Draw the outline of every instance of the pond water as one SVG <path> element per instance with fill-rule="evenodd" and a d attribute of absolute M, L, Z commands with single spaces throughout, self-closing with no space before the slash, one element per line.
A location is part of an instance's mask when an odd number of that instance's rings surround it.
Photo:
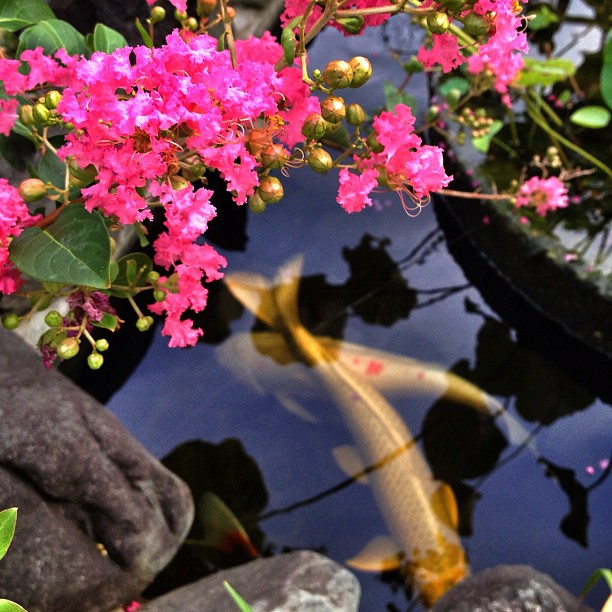
<path fill-rule="evenodd" d="M 271 278 L 281 264 L 301 253 L 304 258 L 302 293 L 304 315 L 319 333 L 333 333 L 360 345 L 457 369 L 497 396 L 526 430 L 535 432 L 532 448 L 509 443 L 502 449 L 504 425 L 474 426 L 468 415 L 462 420 L 429 399 L 407 393 L 389 400 L 417 437 L 434 414 L 448 415 L 448 425 L 435 429 L 423 450 L 438 475 L 453 478 L 458 491 L 467 493 L 464 505 L 463 543 L 473 572 L 499 564 L 529 563 L 577 594 L 596 567 L 612 567 L 611 479 L 589 488 L 603 473 L 612 448 L 612 408 L 572 380 L 572 371 L 561 371 L 519 344 L 513 333 L 489 308 L 448 253 L 431 206 L 415 218 L 407 217 L 395 195 L 380 195 L 371 209 L 349 216 L 335 203 L 336 176 L 316 177 L 307 170 L 294 170 L 285 182 L 285 199 L 259 215 L 248 215 L 246 251 L 225 251 L 229 272 L 249 271 Z M 210 328 L 206 341 L 189 350 L 167 348 L 167 340 L 157 335 L 143 361 L 107 405 L 153 454 L 162 459 L 186 441 L 201 440 L 215 445 L 234 437 L 257 466 L 262 483 L 250 465 L 227 477 L 227 460 L 214 475 L 201 473 L 202 483 L 214 480 L 243 497 L 252 488 L 255 496 L 249 516 L 260 516 L 254 541 L 269 551 L 303 548 L 318 549 L 341 563 L 358 553 L 372 538 L 388 531 L 369 487 L 356 483 L 332 491 L 346 477 L 333 460 L 332 449 L 353 442 L 335 403 L 306 366 L 269 364 L 255 372 L 264 381 L 258 392 L 244 378 L 251 359 L 248 351 L 232 356 L 240 377 L 221 363 L 233 337 L 252 329 L 255 318 L 220 291 L 211 296 L 210 312 L 228 328 L 229 335 Z M 316 43 L 314 62 L 324 66 L 329 48 L 345 60 L 357 54 L 374 55 L 375 75 L 366 93 L 380 91 L 384 79 L 400 85 L 404 73 L 375 54 L 381 45 L 377 32 L 367 39 L 346 39 L 332 31 Z M 411 604 L 396 577 L 356 572 L 363 589 L 361 610 L 406 610 Z M 575 473 L 556 471 L 559 481 L 549 477 L 540 458 Z M 573 523 L 563 533 L 559 525 L 574 504 Z M 604 591 L 597 588 L 589 602 L 601 605 Z M 249 515 L 248 501 L 240 498 L 244 513 Z M 310 415 L 309 421 L 296 415 L 298 409 Z"/>

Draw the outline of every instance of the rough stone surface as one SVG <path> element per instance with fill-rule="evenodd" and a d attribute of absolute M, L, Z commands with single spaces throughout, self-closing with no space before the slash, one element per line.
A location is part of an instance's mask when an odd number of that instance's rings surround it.
<path fill-rule="evenodd" d="M 564 588 L 559 585 L 549 576 L 527 565 L 503 565 L 484 570 L 464 580 L 438 600 L 432 608 L 432 612 L 582 612 L 593 612 L 591 608 L 581 602 Z"/>
<path fill-rule="evenodd" d="M 137 596 L 176 552 L 193 519 L 193 503 L 187 486 L 152 457 L 120 424 L 110 412 L 58 372 L 44 370 L 39 355 L 13 333 L 0 329 L 0 508 L 19 507 L 15 538 L 7 555 L 0 564 L 0 583 L 3 596 L 19 602 L 31 612 L 108 610 Z"/>
<path fill-rule="evenodd" d="M 148 603 L 142 608 L 143 612 L 234 612 L 238 609 L 222 585 L 225 579 L 249 603 L 255 612 L 357 612 L 359 603 L 360 586 L 354 575 L 343 567 L 321 555 L 310 551 L 299 551 L 254 561 L 232 569 L 217 573 L 171 592 Z"/>

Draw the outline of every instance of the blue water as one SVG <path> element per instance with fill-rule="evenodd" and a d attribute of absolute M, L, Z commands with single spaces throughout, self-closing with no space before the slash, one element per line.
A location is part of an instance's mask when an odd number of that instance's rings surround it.
<path fill-rule="evenodd" d="M 332 459 L 332 448 L 352 441 L 333 403 L 323 388 L 295 384 L 281 367 L 277 368 L 276 387 L 294 398 L 319 421 L 310 423 L 286 411 L 270 391 L 259 395 L 217 362 L 218 347 L 203 343 L 189 350 L 169 349 L 165 339 L 157 335 L 145 359 L 107 405 L 154 456 L 163 457 L 184 441 L 200 439 L 216 443 L 230 437 L 239 439 L 260 468 L 269 496 L 268 509 L 282 508 L 338 484 L 344 477 Z M 463 540 L 474 572 L 498 564 L 527 563 L 546 573 L 577 594 L 595 567 L 612 567 L 611 485 L 609 480 L 589 494 L 588 549 L 562 535 L 558 524 L 568 510 L 568 497 L 545 473 L 532 451 L 524 450 L 478 485 L 480 496 L 473 514 L 473 535 Z M 284 180 L 286 198 L 260 215 L 250 215 L 248 226 L 249 243 L 246 252 L 226 252 L 229 271 L 250 271 L 273 277 L 277 267 L 300 252 L 304 257 L 304 277 L 322 274 L 329 285 L 345 284 L 350 272 L 341 249 L 357 247 L 365 233 L 391 241 L 386 250 L 395 261 L 403 260 L 438 225 L 430 207 L 415 219 L 407 217 L 394 195 L 379 196 L 375 206 L 357 215 L 348 215 L 335 203 L 336 176 L 315 177 L 305 169 L 292 171 L 290 180 Z M 416 309 L 391 327 L 367 324 L 357 316 L 347 318 L 345 340 L 451 367 L 461 359 L 474 366 L 477 335 L 483 324 L 483 316 L 466 312 L 466 298 L 494 318 L 475 287 L 469 287 L 429 306 Z M 357 553 L 372 537 L 385 534 L 385 526 L 367 486 L 355 484 L 318 502 L 261 523 L 267 541 L 278 548 L 323 548 L 330 557 L 341 562 Z M 553 463 L 576 470 L 576 478 L 586 486 L 597 478 L 584 472 L 586 467 L 611 454 L 612 411 L 610 405 L 594 400 L 587 409 L 556 420 L 536 435 L 537 451 Z M 468 283 L 442 242 L 421 261 L 401 268 L 409 286 L 418 290 L 419 304 L 432 297 L 424 291 Z M 363 588 L 362 610 L 383 610 L 389 602 L 403 610 L 408 606 L 404 593 L 394 591 L 375 576 L 358 573 Z M 315 63 L 327 48 L 346 58 L 380 48 L 376 36 L 356 41 L 330 32 L 316 49 Z M 419 433 L 431 401 L 406 397 L 391 401 L 413 432 Z M 384 78 L 401 84 L 402 70 L 386 66 L 383 76 L 376 72 L 368 92 L 378 91 Z M 246 312 L 230 325 L 233 333 L 249 331 L 254 317 Z M 590 601 L 595 606 L 603 601 L 603 590 L 599 589 Z M 517 389 L 509 394 L 509 410 L 515 414 L 514 399 Z M 309 376 L 305 368 L 294 366 L 299 375 Z M 518 420 L 530 431 L 536 424 Z M 506 457 L 516 449 L 509 446 L 502 457 Z M 449 444 L 448 453 L 452 462 L 454 448 Z"/>

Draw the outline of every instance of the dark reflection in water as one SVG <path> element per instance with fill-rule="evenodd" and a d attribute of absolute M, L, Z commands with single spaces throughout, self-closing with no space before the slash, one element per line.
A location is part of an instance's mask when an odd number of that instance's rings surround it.
<path fill-rule="evenodd" d="M 511 329 L 497 319 L 448 254 L 433 214 L 427 208 L 418 219 L 407 218 L 393 197 L 380 197 L 373 208 L 350 217 L 335 204 L 335 176 L 315 181 L 297 170 L 285 187 L 286 201 L 248 219 L 246 251 L 226 251 L 230 271 L 256 272 L 270 278 L 281 264 L 302 252 L 305 262 L 300 299 L 302 321 L 311 331 L 394 354 L 442 365 L 499 398 L 525 429 L 536 432 L 530 449 L 511 442 L 503 424 L 463 409 L 404 393 L 388 399 L 411 430 L 437 478 L 449 481 L 460 506 L 460 533 L 473 572 L 501 563 L 529 563 L 577 593 L 595 568 L 612 566 L 612 540 L 610 520 L 610 482 L 598 461 L 610 458 L 612 410 L 573 380 L 570 371 L 561 371 L 519 342 Z M 261 553 L 306 547 L 321 550 L 341 563 L 352 557 L 374 537 L 388 532 L 369 487 L 347 480 L 334 462 L 331 450 L 348 443 L 351 437 L 334 402 L 305 366 L 295 362 L 281 367 L 268 358 L 266 367 L 256 372 L 267 382 L 256 391 L 217 362 L 217 352 L 239 334 L 252 331 L 254 320 L 232 297 L 223 283 L 217 283 L 202 321 L 206 329 L 205 342 L 189 350 L 167 349 L 165 340 L 157 335 L 147 356 L 108 405 L 126 425 L 157 457 L 165 457 L 193 483 L 197 497 L 203 488 L 212 488 L 243 522 Z M 363 586 L 362 610 L 405 610 L 408 605 L 403 579 L 395 574 L 357 574 Z M 365 40 L 351 41 L 331 33 L 321 44 L 350 56 L 367 52 Z M 202 459 L 179 460 L 179 445 L 195 440 L 185 456 L 203 449 Z M 382 78 L 375 73 L 371 91 L 380 91 Z M 401 83 L 401 71 L 383 77 Z M 219 450 L 231 447 L 237 452 L 231 459 Z M 591 599 L 593 605 L 602 604 L 601 590 Z M 295 412 L 314 416 L 312 420 L 297 419 Z"/>

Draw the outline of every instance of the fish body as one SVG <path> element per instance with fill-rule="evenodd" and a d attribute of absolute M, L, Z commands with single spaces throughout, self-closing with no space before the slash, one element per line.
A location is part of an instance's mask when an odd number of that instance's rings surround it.
<path fill-rule="evenodd" d="M 242 274 L 227 275 L 226 281 L 233 294 L 259 318 L 282 336 L 294 359 L 304 362 L 314 370 L 334 398 L 368 468 L 368 478 L 396 548 L 385 550 L 385 555 L 372 564 L 366 559 L 356 558 L 354 565 L 363 569 L 391 569 L 401 564 L 406 568 L 425 603 L 430 606 L 445 592 L 470 572 L 457 530 L 457 511 L 455 499 L 450 487 L 434 478 L 404 421 L 374 386 L 367 381 L 367 377 L 348 367 L 339 359 L 337 341 L 321 341 L 307 330 L 300 322 L 297 309 L 297 299 L 302 260 L 294 260 L 280 269 L 273 285 L 261 276 Z M 415 377 L 422 382 L 428 375 L 437 390 L 441 384 L 448 390 L 453 386 L 439 376 L 439 370 L 430 371 L 421 364 L 417 364 L 423 375 Z M 482 392 L 466 381 L 462 381 L 460 395 L 477 404 L 485 401 Z M 290 358 L 284 353 L 278 360 L 286 363 Z"/>

